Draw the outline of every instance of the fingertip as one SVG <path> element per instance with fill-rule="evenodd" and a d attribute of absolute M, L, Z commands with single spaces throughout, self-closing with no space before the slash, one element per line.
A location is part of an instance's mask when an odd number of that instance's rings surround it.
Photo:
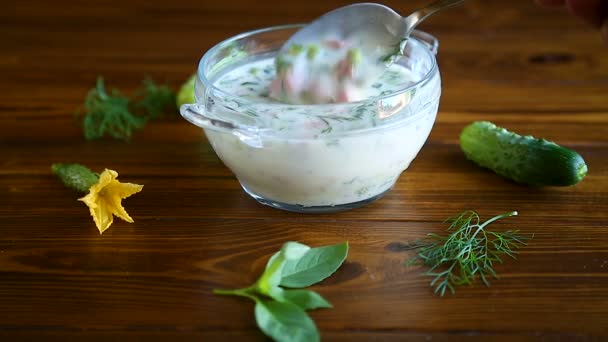
<path fill-rule="evenodd" d="M 599 28 L 601 24 L 601 4 L 600 0 L 568 0 L 566 4 L 569 11 L 576 16 L 580 17 L 588 23 L 597 28 Z"/>

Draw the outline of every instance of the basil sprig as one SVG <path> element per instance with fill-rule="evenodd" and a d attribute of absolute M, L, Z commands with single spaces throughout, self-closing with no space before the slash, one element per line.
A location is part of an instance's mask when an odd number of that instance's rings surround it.
<path fill-rule="evenodd" d="M 255 303 L 255 317 L 257 325 L 266 335 L 279 342 L 312 342 L 320 340 L 319 332 L 314 322 L 305 311 L 320 308 L 332 308 L 331 304 L 315 291 L 300 289 L 319 282 L 333 274 L 341 265 L 347 257 L 348 249 L 348 242 L 328 246 L 313 248 L 297 242 L 286 242 L 281 249 L 269 259 L 264 272 L 254 284 L 245 288 L 230 290 L 215 289 L 214 294 L 243 296 L 252 299 Z"/>

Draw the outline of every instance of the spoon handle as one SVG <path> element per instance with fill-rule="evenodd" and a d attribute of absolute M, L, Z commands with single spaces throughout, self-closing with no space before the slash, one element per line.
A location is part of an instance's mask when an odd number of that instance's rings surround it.
<path fill-rule="evenodd" d="M 465 1 L 466 0 L 439 0 L 432 3 L 425 7 L 414 12 L 406 18 L 407 27 L 406 36 L 410 34 L 413 29 L 421 22 L 431 15 L 442 9 L 456 5 Z"/>

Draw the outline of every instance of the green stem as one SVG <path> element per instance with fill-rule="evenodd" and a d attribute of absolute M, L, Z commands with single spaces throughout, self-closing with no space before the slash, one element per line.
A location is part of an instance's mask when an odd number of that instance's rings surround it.
<path fill-rule="evenodd" d="M 500 219 L 507 217 L 513 216 L 517 216 L 518 215 L 518 211 L 511 211 L 513 212 L 509 212 L 498 215 L 481 224 L 473 235 L 471 239 L 474 239 L 478 233 L 491 223 Z"/>
<path fill-rule="evenodd" d="M 104 84 L 104 80 L 100 75 L 97 80 L 96 86 L 98 94 L 101 99 L 106 100 L 108 97 L 107 93 L 106 93 Z"/>
<path fill-rule="evenodd" d="M 484 229 L 483 228 L 493 222 L 503 218 L 513 216 L 517 216 L 518 214 L 518 212 L 517 211 L 513 211 L 511 212 L 503 213 L 503 214 L 496 216 L 490 219 L 481 225 L 480 228 Z"/>
<path fill-rule="evenodd" d="M 260 300 L 256 295 L 256 294 L 252 292 L 254 290 L 250 287 L 246 287 L 248 288 L 234 289 L 213 289 L 213 294 L 222 295 L 229 295 L 245 297 L 251 299 L 256 302 Z"/>

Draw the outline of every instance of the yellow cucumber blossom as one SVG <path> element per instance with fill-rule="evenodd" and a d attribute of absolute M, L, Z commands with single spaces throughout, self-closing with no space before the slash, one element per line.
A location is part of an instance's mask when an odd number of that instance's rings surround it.
<path fill-rule="evenodd" d="M 93 185 L 89 190 L 89 194 L 79 200 L 84 202 L 89 208 L 91 214 L 98 229 L 102 234 L 113 222 L 113 215 L 114 215 L 132 224 L 133 220 L 128 214 L 122 205 L 121 200 L 141 191 L 144 186 L 130 183 L 121 183 L 116 179 L 118 175 L 116 171 L 105 169 L 100 176 L 98 183 Z"/>
<path fill-rule="evenodd" d="M 113 215 L 114 215 L 128 222 L 133 223 L 132 219 L 121 204 L 122 199 L 126 198 L 142 190 L 143 185 L 128 183 L 122 183 L 117 180 L 118 174 L 115 170 L 106 169 L 98 176 L 84 166 L 76 164 L 54 164 L 52 169 L 64 182 L 68 186 L 82 192 L 86 192 L 86 188 L 88 188 L 88 194 L 78 200 L 82 201 L 89 207 L 90 213 L 101 235 L 113 222 Z"/>

